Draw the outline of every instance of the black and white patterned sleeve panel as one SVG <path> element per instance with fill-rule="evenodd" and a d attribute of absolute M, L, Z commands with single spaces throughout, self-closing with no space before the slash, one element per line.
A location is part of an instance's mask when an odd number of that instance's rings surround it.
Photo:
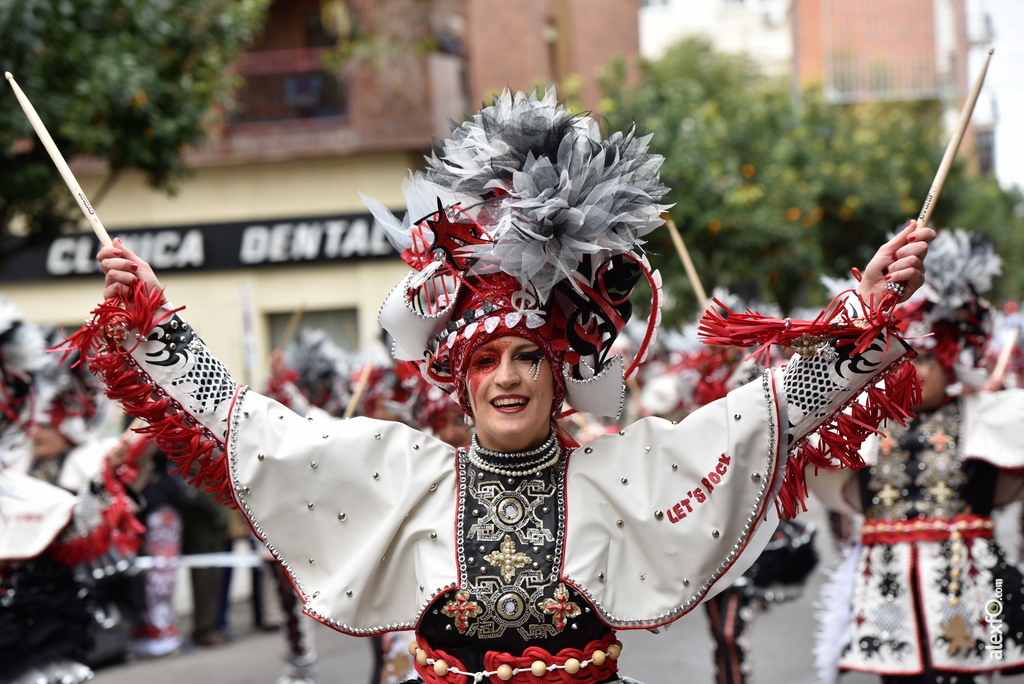
<path fill-rule="evenodd" d="M 202 340 L 179 316 L 175 315 L 155 327 L 133 353 L 133 357 L 162 390 L 202 423 L 220 440 L 225 436 L 231 402 L 237 387 L 226 366 L 211 354 Z"/>
<path fill-rule="evenodd" d="M 862 354 L 853 355 L 854 344 L 836 347 L 833 341 L 810 356 L 795 355 L 784 370 L 783 385 L 788 404 L 790 446 L 795 444 L 827 422 L 833 415 L 842 410 L 872 383 L 876 381 L 905 355 L 909 348 L 901 338 L 882 332 Z"/>

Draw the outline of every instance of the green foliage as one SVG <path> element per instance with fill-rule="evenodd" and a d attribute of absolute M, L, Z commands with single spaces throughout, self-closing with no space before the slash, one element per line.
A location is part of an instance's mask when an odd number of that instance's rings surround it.
<path fill-rule="evenodd" d="M 12 72 L 66 158 L 86 154 L 106 161 L 114 175 L 125 169 L 141 169 L 155 188 L 169 189 L 186 171 L 182 150 L 201 141 L 209 128 L 211 107 L 227 98 L 238 83 L 229 68 L 262 24 L 269 0 L 0 0 L 0 69 Z M 49 241 L 76 210 L 44 148 L 38 142 L 12 91 L 3 84 L 0 94 L 0 236 L 7 235 L 13 218 L 21 216 L 35 241 Z"/>
<path fill-rule="evenodd" d="M 947 141 L 940 102 L 928 101 L 839 106 L 828 103 L 818 90 L 807 91 L 795 105 L 787 80 L 766 78 L 747 57 L 715 53 L 704 40 L 685 40 L 658 61 L 643 64 L 639 86 L 627 87 L 623 68 L 612 66 L 601 80 L 610 107 L 603 107 L 612 129 L 625 129 L 635 122 L 639 131 L 652 134 L 651 147 L 666 157 L 661 176 L 671 189 L 672 215 L 688 247 L 705 289 L 723 285 L 746 297 L 778 302 L 786 312 L 796 305 L 825 303 L 818 276 L 847 277 L 852 267 L 863 267 L 889 232 L 916 215 L 932 181 Z M 1020 235 L 1022 196 L 1002 191 L 993 178 L 973 175 L 958 161 L 934 210 L 934 226 L 953 225 L 989 233 L 1007 262 L 1024 252 L 1024 239 L 1005 235 L 1012 224 Z M 677 320 L 696 311 L 696 301 L 666 230 L 651 235 L 648 248 L 677 304 L 668 317 Z M 1000 282 L 1001 296 L 1018 296 L 1022 291 L 1022 276 L 1011 274 Z"/>

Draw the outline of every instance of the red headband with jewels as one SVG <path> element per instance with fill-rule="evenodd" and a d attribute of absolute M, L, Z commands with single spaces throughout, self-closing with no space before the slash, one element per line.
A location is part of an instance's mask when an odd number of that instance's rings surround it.
<path fill-rule="evenodd" d="M 534 286 L 500 271 L 473 272 L 473 263 L 462 255 L 465 245 L 483 245 L 491 238 L 460 206 L 444 208 L 420 222 L 412 247 L 403 252 L 403 259 L 415 269 L 391 293 L 380 311 L 379 322 L 394 338 L 393 353 L 396 359 L 416 361 L 425 379 L 453 394 L 453 398 L 468 412 L 463 364 L 478 345 L 497 336 L 515 335 L 534 340 L 545 352 L 556 375 L 556 411 L 564 398 L 576 410 L 617 417 L 621 410 L 625 378 L 633 376 L 656 336 L 656 326 L 660 322 L 661 278 L 644 257 L 623 253 L 596 261 L 583 254 L 581 265 L 585 277 L 567 277 L 554 286 L 547 302 L 542 304 Z M 609 358 L 609 350 L 631 314 L 630 293 L 642 275 L 652 286 L 652 312 L 637 354 L 628 368 L 620 355 Z"/>

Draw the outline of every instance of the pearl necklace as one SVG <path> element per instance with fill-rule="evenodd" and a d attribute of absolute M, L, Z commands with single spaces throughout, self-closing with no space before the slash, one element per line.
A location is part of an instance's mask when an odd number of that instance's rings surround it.
<path fill-rule="evenodd" d="M 558 463 L 561 457 L 561 452 L 553 433 L 545 445 L 550 444 L 539 460 L 532 463 L 522 464 L 528 467 L 516 470 L 492 464 L 481 459 L 477 452 L 478 447 L 475 436 L 467 454 L 469 461 L 479 469 L 486 472 L 511 477 L 521 477 L 535 474 Z"/>
<path fill-rule="evenodd" d="M 472 445 L 474 449 L 480 456 L 493 459 L 520 461 L 520 460 L 543 455 L 546 456 L 551 449 L 556 440 L 555 430 L 552 428 L 547 439 L 543 443 L 538 446 L 526 451 L 516 452 L 500 452 L 485 448 L 480 445 L 475 434 L 472 435 Z"/>

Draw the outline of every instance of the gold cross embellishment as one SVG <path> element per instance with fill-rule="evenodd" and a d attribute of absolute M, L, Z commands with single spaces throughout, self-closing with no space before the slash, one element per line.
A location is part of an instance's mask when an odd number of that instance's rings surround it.
<path fill-rule="evenodd" d="M 887 482 L 882 489 L 876 494 L 877 498 L 882 502 L 885 507 L 890 508 L 892 507 L 895 501 L 901 497 L 900 492 Z"/>
<path fill-rule="evenodd" d="M 939 481 L 937 484 L 927 490 L 939 506 L 943 505 L 956 493 L 948 487 L 944 481 Z"/>
<path fill-rule="evenodd" d="M 516 551 L 515 543 L 509 535 L 506 535 L 501 543 L 499 551 L 494 551 L 483 558 L 492 565 L 500 569 L 503 580 L 507 583 L 512 579 L 517 569 L 526 565 L 531 561 L 526 554 Z"/>
<path fill-rule="evenodd" d="M 577 617 L 582 613 L 579 607 L 576 603 L 569 600 L 569 595 L 564 583 L 560 583 L 554 594 L 554 598 L 543 601 L 540 606 L 545 613 L 553 614 L 553 624 L 560 633 L 565 627 L 567 622 L 567 618 L 573 618 Z"/>
<path fill-rule="evenodd" d="M 953 443 L 953 439 L 946 435 L 944 431 L 940 429 L 933 435 L 928 438 L 928 442 L 933 446 L 936 453 L 942 453 L 945 451 L 946 447 Z"/>
<path fill-rule="evenodd" d="M 483 613 L 483 609 L 474 601 L 469 600 L 469 593 L 465 590 L 459 590 L 456 594 L 456 598 L 447 602 L 442 611 L 443 614 L 454 619 L 456 627 L 460 633 L 465 633 L 468 627 L 468 619 L 472 617 L 476 617 Z"/>

